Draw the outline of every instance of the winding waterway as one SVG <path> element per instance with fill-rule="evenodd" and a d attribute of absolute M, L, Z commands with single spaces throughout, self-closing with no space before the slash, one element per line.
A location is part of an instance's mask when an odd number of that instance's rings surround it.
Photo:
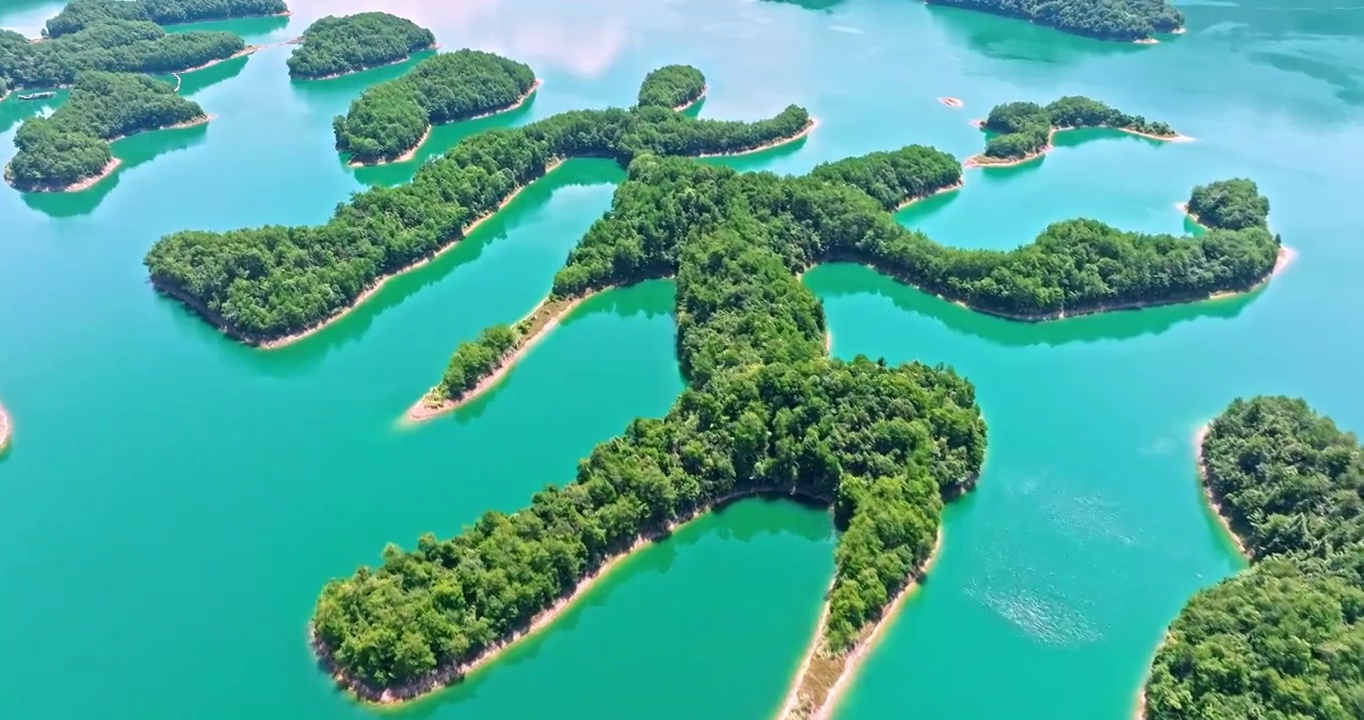
<path fill-rule="evenodd" d="M 903 1 L 551 0 L 293 0 L 294 17 L 213 24 L 260 44 L 290 39 L 321 14 L 384 8 L 432 28 L 443 46 L 491 49 L 532 65 L 545 86 L 519 111 L 434 131 L 419 161 L 482 129 L 519 124 L 564 110 L 629 103 L 647 70 L 673 61 L 697 65 L 709 76 L 702 117 L 757 119 L 799 102 L 822 122 L 806 141 L 761 155 L 713 162 L 801 174 L 820 162 L 919 141 L 967 157 L 984 145 L 970 121 L 998 102 L 1082 93 L 1168 123 L 1197 142 L 1170 145 L 1102 131 L 1063 134 L 1045 159 L 1019 168 L 968 171 L 965 189 L 911 206 L 898 217 L 946 244 L 1005 249 L 1031 240 L 1047 223 L 1083 214 L 1144 232 L 1189 230 L 1175 206 L 1195 184 L 1242 174 L 1272 199 L 1271 225 L 1302 257 L 1265 289 L 1239 299 L 1030 325 L 979 316 L 854 266 L 819 267 L 804 278 L 825 302 L 837 354 L 949 363 L 975 383 L 991 434 L 979 490 L 947 510 L 943 556 L 876 648 L 836 714 L 839 718 L 1126 720 L 1160 633 L 1191 593 L 1235 571 L 1241 563 L 1199 500 L 1191 433 L 1238 394 L 1295 393 L 1349 428 L 1364 428 L 1358 311 L 1364 304 L 1364 204 L 1364 13 L 1279 0 L 1186 5 L 1189 33 L 1154 47 L 1100 43 L 1005 19 Z M 183 91 L 217 118 L 207 126 L 136 136 L 113 145 L 123 164 L 114 177 L 84 194 L 27 196 L 0 185 L 0 398 L 16 423 L 12 447 L 0 465 L 0 716 L 33 720 L 100 717 L 110 720 L 325 720 L 373 715 L 335 690 L 305 645 L 305 627 L 320 586 L 427 530 L 448 536 L 489 508 L 515 510 L 545 483 L 571 480 L 577 460 L 636 416 L 661 416 L 682 387 L 673 354 L 672 284 L 658 281 L 601 295 L 580 307 L 494 390 L 446 418 L 409 429 L 399 417 L 437 378 L 451 350 L 489 324 L 516 320 L 537 304 L 573 244 L 605 209 L 623 172 L 606 160 L 575 160 L 531 187 L 454 251 L 390 284 L 353 314 L 300 344 L 269 353 L 237 345 L 149 287 L 140 259 L 157 236 L 179 229 L 318 222 L 355 189 L 407 181 L 417 163 L 349 170 L 332 148 L 330 121 L 367 85 L 402 74 L 411 63 L 319 83 L 288 80 L 283 46 L 185 76 Z M 697 522 L 627 562 L 555 625 L 459 687 L 397 712 L 411 718 L 764 718 L 775 710 L 811 633 L 832 568 L 833 529 L 827 515 L 788 503 L 750 500 Z M 0 3 L 0 24 L 33 35 L 61 2 Z M 0 103 L 0 163 L 10 160 L 16 123 L 54 101 Z M 939 95 L 964 99 L 962 111 L 938 104 Z"/>

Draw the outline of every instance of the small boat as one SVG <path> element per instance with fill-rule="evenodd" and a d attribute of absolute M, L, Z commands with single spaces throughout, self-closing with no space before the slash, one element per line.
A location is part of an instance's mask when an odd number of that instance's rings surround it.
<path fill-rule="evenodd" d="M 55 96 L 56 92 L 49 91 L 47 92 L 42 92 L 18 95 L 19 100 L 36 100 L 50 98 Z"/>

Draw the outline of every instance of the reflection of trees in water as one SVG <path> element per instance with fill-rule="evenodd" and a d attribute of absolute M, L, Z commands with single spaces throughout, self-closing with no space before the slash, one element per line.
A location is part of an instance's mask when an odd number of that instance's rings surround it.
<path fill-rule="evenodd" d="M 765 2 L 794 5 L 809 10 L 828 10 L 844 3 L 846 0 L 761 0 Z"/>

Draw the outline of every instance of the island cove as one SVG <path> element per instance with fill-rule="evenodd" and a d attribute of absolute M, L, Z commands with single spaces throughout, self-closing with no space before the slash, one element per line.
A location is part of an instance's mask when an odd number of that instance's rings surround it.
<path fill-rule="evenodd" d="M 316 21 L 306 29 L 298 41 L 298 45 L 287 61 L 290 74 L 294 78 L 319 80 L 333 78 L 406 60 L 414 53 L 439 48 L 431 31 L 403 18 L 382 12 L 365 12 L 346 16 L 327 16 Z"/>
<path fill-rule="evenodd" d="M 1174 132 L 1167 124 L 1124 113 L 1096 100 L 1080 96 L 1065 96 L 1045 106 L 1030 102 L 1013 102 L 996 105 L 985 120 L 972 121 L 974 125 L 990 134 L 985 151 L 968 159 L 967 167 L 1002 167 L 1022 164 L 1041 157 L 1052 148 L 1052 138 L 1058 132 L 1083 128 L 1105 128 L 1161 141 L 1187 141 L 1192 139 Z"/>

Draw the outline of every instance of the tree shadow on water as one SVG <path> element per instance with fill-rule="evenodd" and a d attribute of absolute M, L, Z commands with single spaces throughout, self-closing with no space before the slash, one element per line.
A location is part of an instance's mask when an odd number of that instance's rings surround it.
<path fill-rule="evenodd" d="M 249 55 L 236 58 L 202 69 L 180 74 L 180 85 L 179 94 L 184 97 L 189 97 L 213 85 L 233 78 L 241 74 L 251 57 Z M 161 79 L 165 80 L 174 86 L 176 81 L 172 75 L 159 75 Z"/>
<path fill-rule="evenodd" d="M 1147 51 L 1152 47 L 1135 43 L 1100 40 L 1073 35 L 1023 20 L 958 8 L 930 4 L 927 8 L 930 17 L 949 39 L 987 57 L 999 60 L 1032 62 L 1043 65 L 1065 66 L 1105 56 L 1120 56 Z"/>

